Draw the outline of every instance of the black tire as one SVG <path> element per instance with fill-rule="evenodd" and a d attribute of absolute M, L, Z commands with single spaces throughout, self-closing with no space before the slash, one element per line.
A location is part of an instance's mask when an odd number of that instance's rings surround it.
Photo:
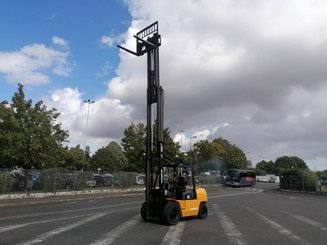
<path fill-rule="evenodd" d="M 175 203 L 167 203 L 163 209 L 162 215 L 162 219 L 165 224 L 170 225 L 175 225 L 179 222 L 180 218 L 180 212 L 179 205 Z"/>
<path fill-rule="evenodd" d="M 207 217 L 208 213 L 208 209 L 206 204 L 205 203 L 201 203 L 199 209 L 198 217 L 201 219 L 205 219 Z"/>
<path fill-rule="evenodd" d="M 145 201 L 142 205 L 141 210 L 141 216 L 144 221 L 147 221 L 146 212 L 146 203 Z"/>

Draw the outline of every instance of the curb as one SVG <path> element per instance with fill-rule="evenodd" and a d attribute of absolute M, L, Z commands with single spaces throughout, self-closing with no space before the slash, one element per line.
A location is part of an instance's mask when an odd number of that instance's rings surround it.
<path fill-rule="evenodd" d="M 12 194 L 6 194 L 0 195 L 0 200 L 25 199 L 30 198 L 44 198 L 48 197 L 67 196 L 87 195 L 92 194 L 100 194 L 121 193 L 129 193 L 144 192 L 146 188 L 126 188 L 124 189 L 110 189 L 92 190 L 72 191 L 49 192 L 43 193 L 32 193 Z"/>
<path fill-rule="evenodd" d="M 107 194 L 128 193 L 144 193 L 145 191 L 145 187 L 137 187 L 133 188 L 127 188 L 105 189 L 93 189 L 77 191 L 68 191 L 46 192 L 39 192 L 37 193 L 31 192 L 16 194 L 0 194 L 0 200 L 26 199 L 54 197 L 63 196 L 75 196 L 80 195 L 101 194 Z M 222 187 L 222 184 L 204 184 L 202 185 L 198 185 L 198 187 Z"/>
<path fill-rule="evenodd" d="M 323 193 L 307 191 L 300 191 L 284 189 L 280 189 L 278 190 L 280 193 L 287 194 L 299 195 L 303 196 L 308 195 L 318 197 L 327 197 L 327 193 Z"/>

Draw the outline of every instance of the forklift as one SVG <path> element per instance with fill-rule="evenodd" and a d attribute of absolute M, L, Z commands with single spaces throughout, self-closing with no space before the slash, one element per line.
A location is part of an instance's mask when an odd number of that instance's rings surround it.
<path fill-rule="evenodd" d="M 208 213 L 208 209 L 206 204 L 208 200 L 207 193 L 204 188 L 196 188 L 196 182 L 194 174 L 193 166 L 183 165 L 164 165 L 163 119 L 164 117 L 164 89 L 160 86 L 159 75 L 159 47 L 161 44 L 161 38 L 157 21 L 137 33 L 134 37 L 136 40 L 136 52 L 121 46 L 117 45 L 121 49 L 136 56 L 141 56 L 147 53 L 147 135 L 146 150 L 145 183 L 146 187 L 145 192 L 145 201 L 142 205 L 141 210 L 141 217 L 146 221 L 158 221 L 168 225 L 175 225 L 179 222 L 180 218 L 196 216 L 202 219 L 206 218 Z M 156 125 L 156 130 L 153 129 L 153 125 Z M 156 131 L 156 137 L 153 136 Z M 153 109 L 156 105 L 156 110 Z"/>

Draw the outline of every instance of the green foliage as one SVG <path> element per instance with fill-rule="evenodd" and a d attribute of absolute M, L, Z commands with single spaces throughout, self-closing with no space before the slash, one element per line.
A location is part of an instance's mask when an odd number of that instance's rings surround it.
<path fill-rule="evenodd" d="M 128 160 L 128 166 L 126 170 L 131 171 L 140 172 L 144 172 L 144 168 L 146 160 L 146 155 L 145 157 L 146 149 L 146 127 L 141 122 L 135 126 L 133 122 L 128 128 L 124 130 L 124 136 L 122 139 L 122 146 L 125 154 Z M 164 140 L 163 144 L 164 150 L 164 164 L 175 164 L 183 159 L 179 150 L 180 146 L 176 143 L 175 143 L 170 135 L 171 133 L 167 127 L 163 132 L 163 136 Z M 153 153 L 156 157 L 157 151 L 157 146 L 155 145 L 157 141 L 156 124 L 153 124 L 153 133 L 154 137 L 153 142 Z M 154 159 L 154 163 L 156 163 L 157 159 Z"/>
<path fill-rule="evenodd" d="M 256 175 L 259 176 L 257 175 L 261 176 L 265 175 L 268 173 L 264 170 L 260 169 L 255 169 Z"/>
<path fill-rule="evenodd" d="M 219 160 L 211 159 L 210 160 L 204 161 L 202 161 L 198 163 L 198 168 L 199 166 L 198 172 L 209 172 L 214 170 L 217 171 L 223 171 L 226 169 L 225 162 L 223 160 Z"/>
<path fill-rule="evenodd" d="M 313 172 L 306 169 L 292 168 L 294 169 L 281 169 L 280 172 L 280 185 L 282 189 L 288 189 L 302 191 L 315 191 L 316 185 L 316 174 Z"/>
<path fill-rule="evenodd" d="M 9 192 L 12 190 L 13 184 L 13 180 L 9 172 L 0 172 L 0 194 L 4 193 Z"/>
<path fill-rule="evenodd" d="M 228 169 L 229 168 L 245 169 L 249 167 L 249 163 L 246 158 L 245 154 L 240 148 L 235 145 L 232 145 L 228 140 L 221 138 L 216 138 L 211 142 L 204 140 L 199 142 L 194 145 L 194 152 L 197 152 L 197 157 L 199 164 L 210 160 L 211 161 L 223 162 L 225 165 L 224 167 Z"/>
<path fill-rule="evenodd" d="M 117 142 L 111 142 L 110 144 L 97 150 L 95 154 L 91 157 L 90 163 L 93 170 L 97 170 L 99 167 L 102 171 L 106 171 L 115 172 L 120 171 L 126 168 L 127 160 L 127 159 L 123 152 L 121 147 L 120 146 Z"/>
<path fill-rule="evenodd" d="M 68 151 L 67 149 L 67 153 L 65 157 L 65 168 L 68 170 L 85 170 L 89 168 L 88 163 L 87 159 L 86 161 L 86 156 L 84 152 L 80 147 L 80 145 L 75 146 L 77 147 L 71 147 Z"/>
<path fill-rule="evenodd" d="M 20 141 L 24 135 L 19 132 L 19 121 L 15 118 L 14 113 L 6 101 L 0 102 L 0 166 L 3 168 L 11 168 L 17 164 L 19 157 L 17 149 L 20 147 Z"/>
<path fill-rule="evenodd" d="M 268 174 L 274 174 L 275 170 L 275 166 L 273 162 L 274 161 L 268 161 L 262 160 L 262 161 L 256 164 L 256 171 L 261 170 Z"/>
<path fill-rule="evenodd" d="M 171 136 L 170 137 L 171 131 L 167 128 L 165 128 L 163 133 L 164 143 L 163 141 L 164 149 L 164 164 L 169 165 L 171 165 L 179 163 L 181 160 L 179 153 L 180 153 L 180 146 L 176 143 L 173 140 Z M 156 154 L 156 149 L 157 149 L 154 145 L 154 154 Z M 153 126 L 156 127 L 156 124 Z M 156 135 L 155 138 L 156 140 Z"/>
<path fill-rule="evenodd" d="M 322 177 L 327 178 L 327 170 L 322 170 L 324 171 L 318 171 L 317 174 L 318 177 Z"/>
<path fill-rule="evenodd" d="M 123 151 L 128 161 L 127 171 L 143 172 L 144 170 L 144 165 L 146 160 L 145 156 L 146 148 L 146 129 L 144 125 L 145 124 L 140 123 L 136 125 L 135 126 L 133 122 L 129 127 L 124 130 L 124 135 L 122 139 L 122 143 L 121 144 L 123 148 Z"/>
<path fill-rule="evenodd" d="M 308 170 L 307 164 L 300 158 L 296 156 L 283 156 L 278 158 L 277 158 L 274 164 L 275 165 L 274 170 L 275 168 L 274 172 L 275 174 L 279 174 L 283 169 L 293 169 Z"/>
<path fill-rule="evenodd" d="M 23 85 L 19 84 L 18 90 L 12 98 L 12 102 L 9 106 L 6 101 L 1 102 L 0 107 L 0 162 L 2 166 L 18 166 L 26 169 L 35 168 L 39 169 L 63 165 L 64 161 L 65 150 L 61 145 L 68 137 L 68 132 L 61 129 L 61 124 L 56 121 L 60 114 L 54 108 L 50 110 L 40 101 L 33 105 L 32 100 L 25 100 L 25 95 L 23 89 Z"/>
<path fill-rule="evenodd" d="M 305 180 L 304 184 L 305 186 L 305 190 L 311 191 L 315 191 L 316 189 L 316 180 L 317 178 L 315 173 L 311 171 L 307 171 L 304 177 L 305 179 L 303 180 Z"/>

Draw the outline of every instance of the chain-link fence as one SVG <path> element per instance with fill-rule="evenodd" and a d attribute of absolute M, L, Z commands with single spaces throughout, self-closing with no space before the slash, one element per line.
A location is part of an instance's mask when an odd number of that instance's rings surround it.
<path fill-rule="evenodd" d="M 11 169 L 0 169 L 0 194 L 10 193 L 43 192 L 70 191 L 77 190 L 113 188 L 122 188 L 145 187 L 145 175 L 143 174 L 132 172 L 119 172 L 115 173 L 84 171 L 71 171 L 60 169 L 37 170 L 35 169 L 30 170 L 18 169 L 13 170 Z M 223 184 L 223 178 L 218 175 L 212 175 L 200 174 L 195 176 L 196 185 L 208 185 Z"/>
<path fill-rule="evenodd" d="M 110 173 L 103 172 L 99 173 L 95 173 L 90 171 L 71 171 L 58 169 L 42 170 L 32 170 L 16 169 L 16 170 L 0 169 L 0 194 L 12 192 L 25 192 L 38 191 L 47 192 L 71 190 L 82 190 L 96 188 L 117 188 L 140 187 L 144 186 L 144 179 L 142 174 L 128 172 Z"/>
<path fill-rule="evenodd" d="M 283 189 L 298 191 L 305 191 L 314 192 L 316 189 L 316 182 L 314 178 L 305 176 L 296 176 L 289 175 L 285 176 L 281 176 L 280 181 L 280 185 L 282 190 Z"/>
<path fill-rule="evenodd" d="M 317 178 L 317 190 L 315 190 L 321 194 L 327 194 L 327 176 L 321 176 Z"/>
<path fill-rule="evenodd" d="M 310 173 L 306 173 L 298 175 L 281 175 L 280 178 L 280 188 L 283 190 L 299 191 L 304 192 L 316 192 L 322 194 L 327 194 L 327 178 L 320 177 L 318 176 L 313 172 L 308 172 Z"/>

